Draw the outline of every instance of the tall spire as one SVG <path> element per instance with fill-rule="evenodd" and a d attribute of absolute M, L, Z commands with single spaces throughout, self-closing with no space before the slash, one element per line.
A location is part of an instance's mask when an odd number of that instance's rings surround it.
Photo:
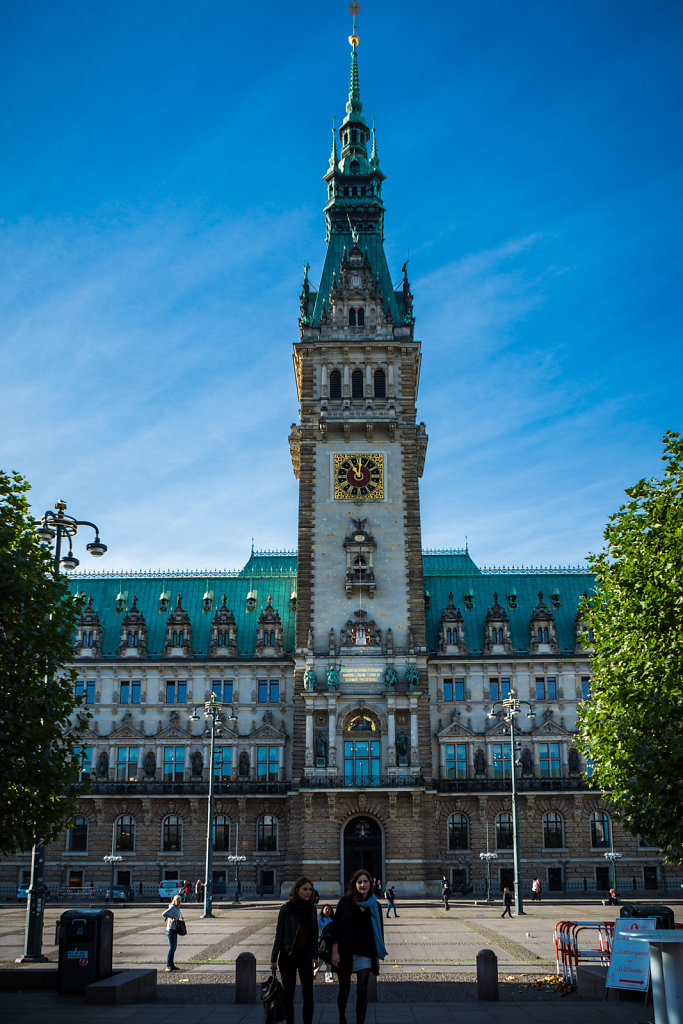
<path fill-rule="evenodd" d="M 348 37 L 352 48 L 351 57 L 351 64 L 348 101 L 346 105 L 347 116 L 345 119 L 345 123 L 351 120 L 364 122 L 362 116 L 363 106 L 360 97 L 359 75 L 358 71 L 357 48 L 360 40 L 356 32 L 356 17 L 361 8 L 357 0 L 353 0 L 348 9 L 352 16 L 352 34 Z"/>
<path fill-rule="evenodd" d="M 338 160 L 336 133 L 336 120 L 333 116 L 332 137 L 332 149 L 329 164 L 331 169 L 334 170 L 337 168 Z"/>

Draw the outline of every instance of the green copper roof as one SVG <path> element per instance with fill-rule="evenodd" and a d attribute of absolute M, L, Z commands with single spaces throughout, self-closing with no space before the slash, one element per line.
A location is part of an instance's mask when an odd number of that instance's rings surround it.
<path fill-rule="evenodd" d="M 158 658 L 163 650 L 168 616 L 176 606 L 178 594 L 192 624 L 192 649 L 195 658 L 207 655 L 213 618 L 225 593 L 227 608 L 233 612 L 237 626 L 240 658 L 253 658 L 258 618 L 272 593 L 272 605 L 282 619 L 284 651 L 292 652 L 294 643 L 295 608 L 291 598 L 296 589 L 296 555 L 292 552 L 253 552 L 243 569 L 234 571 L 79 574 L 70 577 L 71 591 L 92 597 L 94 610 L 99 614 L 103 632 L 103 655 L 108 658 L 117 656 L 124 614 L 115 611 L 118 594 L 124 595 L 128 611 L 135 600 L 145 619 L 148 632 L 147 647 L 149 657 Z M 478 569 L 467 550 L 424 552 L 423 557 L 428 651 L 436 652 L 440 617 L 452 592 L 454 605 L 463 615 L 466 642 L 471 656 L 482 655 L 487 610 L 494 604 L 494 592 L 508 616 L 515 653 L 522 657 L 528 649 L 530 618 L 540 591 L 553 615 L 560 652 L 571 655 L 575 642 L 574 628 L 576 612 L 582 594 L 593 590 L 594 580 L 590 573 L 575 569 Z M 159 603 L 162 592 L 169 600 L 169 611 L 160 612 Z M 203 599 L 207 591 L 211 597 L 211 611 L 203 612 Z M 254 594 L 256 610 L 247 612 L 247 595 Z"/>

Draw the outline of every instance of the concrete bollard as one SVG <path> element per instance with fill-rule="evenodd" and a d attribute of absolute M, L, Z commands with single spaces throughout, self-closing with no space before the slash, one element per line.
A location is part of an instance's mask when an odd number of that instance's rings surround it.
<path fill-rule="evenodd" d="M 235 1002 L 241 1004 L 254 1003 L 256 1000 L 256 957 L 250 952 L 242 952 L 236 959 L 235 964 L 236 970 L 235 974 L 236 984 L 236 989 Z"/>
<path fill-rule="evenodd" d="M 496 953 L 489 949 L 484 949 L 479 951 L 476 958 L 477 976 L 477 999 L 482 1000 L 493 1001 L 499 999 L 498 984 L 498 969 Z"/>
<path fill-rule="evenodd" d="M 377 1002 L 377 976 L 371 971 L 368 978 L 367 996 L 368 1002 Z"/>

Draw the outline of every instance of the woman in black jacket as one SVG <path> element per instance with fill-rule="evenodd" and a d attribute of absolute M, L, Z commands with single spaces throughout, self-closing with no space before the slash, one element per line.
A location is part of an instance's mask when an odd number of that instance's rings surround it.
<path fill-rule="evenodd" d="M 271 957 L 271 969 L 274 973 L 279 963 L 286 1004 L 286 1024 L 294 1024 L 294 996 L 298 971 L 303 997 L 303 1024 L 312 1024 L 314 1006 L 313 999 L 313 983 L 314 971 L 318 963 L 318 926 L 315 905 L 312 899 L 314 885 L 308 877 L 301 876 L 295 882 L 290 892 L 290 898 L 280 909 Z"/>
<path fill-rule="evenodd" d="M 370 971 L 379 974 L 379 959 L 384 959 L 387 954 L 383 939 L 383 923 L 381 909 L 372 890 L 372 877 L 363 869 L 359 869 L 351 877 L 346 894 L 339 902 L 334 917 L 332 929 L 332 965 L 339 977 L 339 995 L 337 1001 L 340 1024 L 347 1024 L 345 1013 L 350 990 L 351 974 L 357 973 L 356 1024 L 364 1024 L 367 1007 L 367 988 Z"/>

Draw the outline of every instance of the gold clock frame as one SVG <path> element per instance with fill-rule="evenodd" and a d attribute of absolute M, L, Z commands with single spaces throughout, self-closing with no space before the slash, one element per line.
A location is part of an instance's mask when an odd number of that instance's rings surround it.
<path fill-rule="evenodd" d="M 344 452 L 334 454 L 333 480 L 334 486 L 334 500 L 372 501 L 384 500 L 384 453 L 378 452 Z M 337 480 L 339 469 L 348 459 L 371 459 L 380 470 L 380 480 L 371 493 L 366 495 L 350 494 L 343 488 L 338 485 Z"/>

